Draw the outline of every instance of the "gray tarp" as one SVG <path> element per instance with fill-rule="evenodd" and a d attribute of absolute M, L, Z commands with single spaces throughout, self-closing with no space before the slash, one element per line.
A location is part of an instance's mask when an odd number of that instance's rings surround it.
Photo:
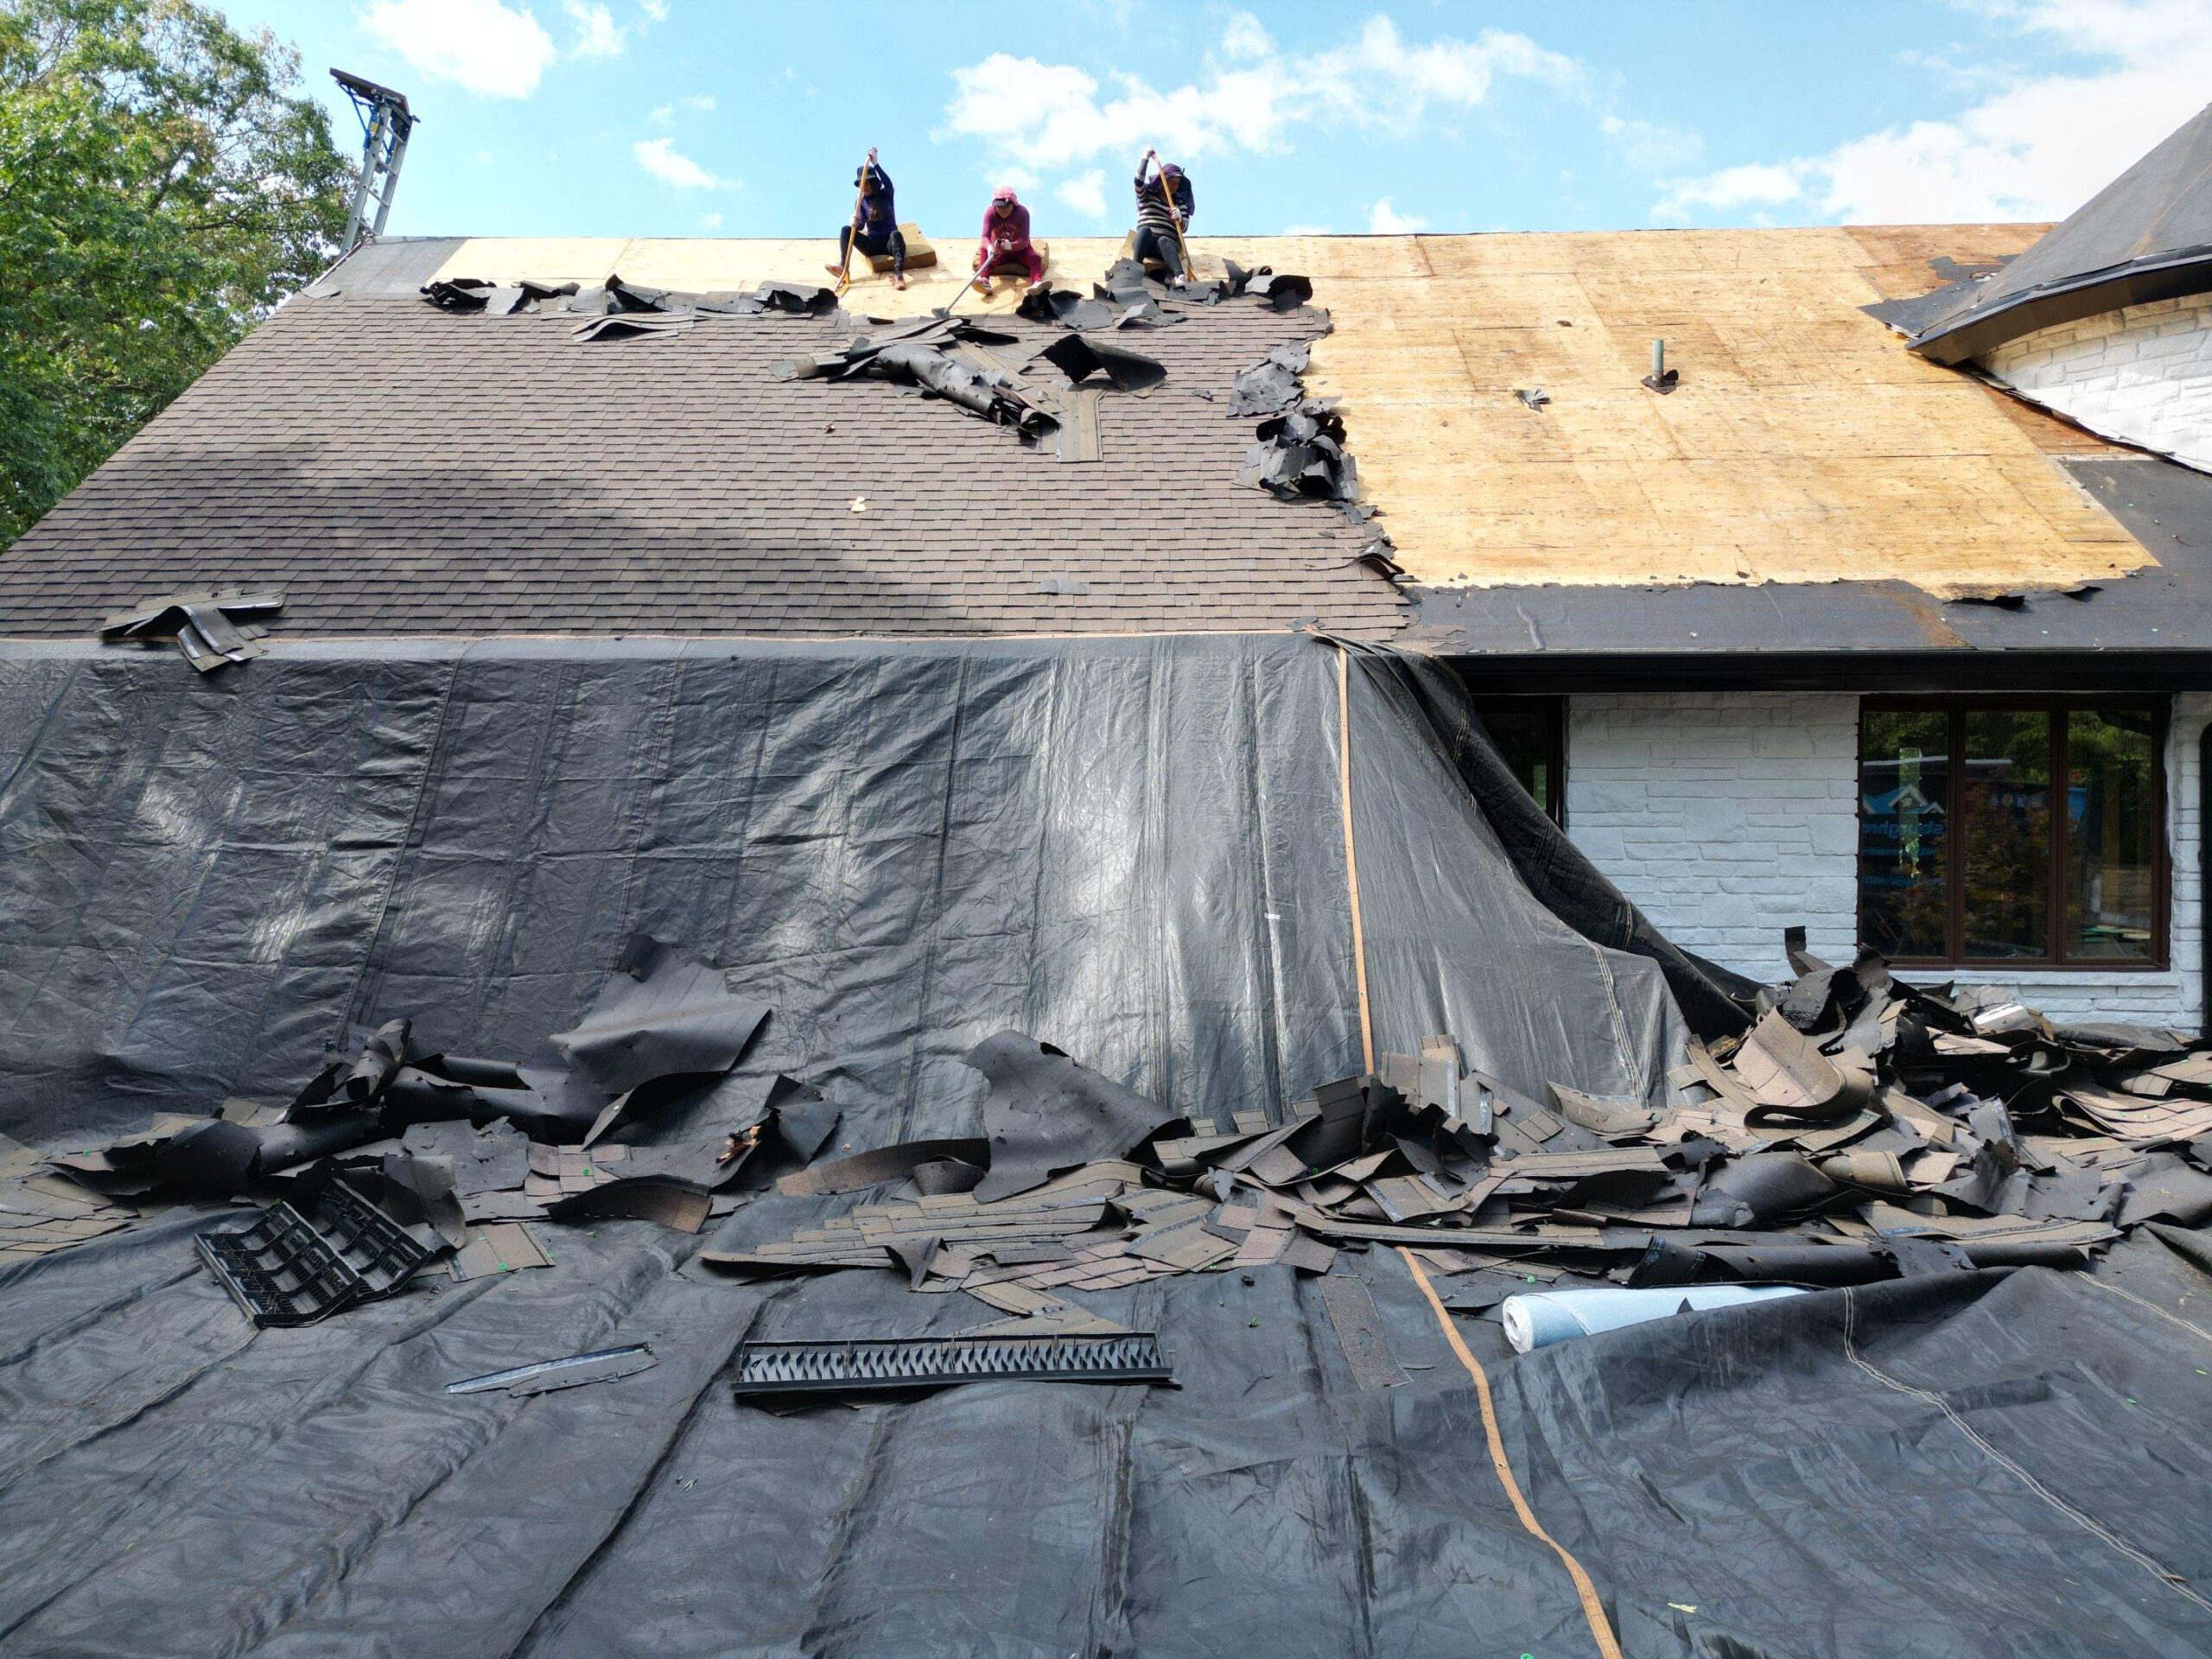
<path fill-rule="evenodd" d="M 957 1054 L 1009 1024 L 1197 1116 L 1281 1102 L 1360 1061 L 1341 820 L 1337 655 L 1310 639 L 910 646 L 507 647 L 440 659 L 287 651 L 207 680 L 168 658 L 0 657 L 0 1129 L 53 1146 L 237 1090 L 287 1093 L 349 1020 L 412 1014 L 425 1046 L 517 1056 L 582 1013 L 634 929 L 677 930 L 776 1012 L 708 1114 L 750 1109 L 773 1068 L 818 1081 L 848 1112 L 835 1149 L 978 1128 L 982 1080 Z M 725 1364 L 742 1338 L 961 1330 L 993 1316 L 963 1296 L 912 1296 L 895 1273 L 736 1286 L 686 1266 L 700 1242 L 633 1221 L 545 1229 L 554 1268 L 416 1290 L 302 1330 L 252 1332 L 192 1255 L 185 1215 L 0 1272 L 0 1650 L 11 1655 L 1586 1655 L 1592 1641 L 1559 1558 L 1519 1524 L 1492 1471 L 1469 1382 L 1395 1255 L 1356 1259 L 1407 1384 L 1358 1389 L 1317 1292 L 1287 1268 L 1189 1276 L 1087 1299 L 1099 1312 L 1162 1333 L 1178 1390 L 992 1383 L 906 1403 L 775 1416 L 731 1402 Z M 1763 1659 L 1815 1654 L 2212 1653 L 2203 1607 L 2145 1567 L 2212 1577 L 2202 1506 L 2212 1343 L 2162 1312 L 2204 1292 L 2179 1256 L 2146 1267 L 2126 1300 L 2078 1277 L 1962 1274 L 1645 1325 L 1507 1362 L 1491 1326 L 1464 1327 L 1493 1366 L 1503 1439 L 1542 1522 L 1586 1563 L 1630 1654 Z M 1649 1089 L 1681 1033 L 1652 962 L 1594 950 L 1529 899 L 1446 754 L 1355 671 L 1349 709 L 1370 998 L 1385 1047 L 1447 1026 L 1488 1069 L 1617 1095 Z M 524 1362 L 644 1339 L 661 1363 L 624 1380 L 530 1399 L 442 1394 L 442 1383 Z"/>

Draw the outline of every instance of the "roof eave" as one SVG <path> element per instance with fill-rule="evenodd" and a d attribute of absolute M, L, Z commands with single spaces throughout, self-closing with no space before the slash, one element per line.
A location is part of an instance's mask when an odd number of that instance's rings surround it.
<path fill-rule="evenodd" d="M 1909 340 L 1908 348 L 1934 362 L 1951 366 L 1980 357 L 2005 343 L 2037 331 L 2116 309 L 2212 291 L 2212 245 L 2202 245 L 2088 273 L 2023 292 L 1986 309 L 1971 308 Z"/>

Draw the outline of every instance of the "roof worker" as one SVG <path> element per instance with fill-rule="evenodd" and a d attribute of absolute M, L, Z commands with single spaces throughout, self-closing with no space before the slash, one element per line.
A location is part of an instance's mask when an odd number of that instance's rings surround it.
<path fill-rule="evenodd" d="M 1044 279 L 1045 260 L 1031 241 L 1031 216 L 1028 209 L 1019 202 L 1014 187 L 1002 185 L 996 190 L 983 218 L 973 285 L 979 293 L 988 293 L 993 276 L 1024 274 L 1033 288 Z"/>
<path fill-rule="evenodd" d="M 1147 149 L 1140 162 L 1135 182 L 1138 214 L 1134 253 L 1140 264 L 1160 264 L 1166 268 L 1172 283 L 1179 286 L 1187 282 L 1179 229 L 1188 223 L 1194 212 L 1194 197 L 1191 183 L 1179 165 L 1160 162 L 1158 174 L 1148 178 L 1148 172 L 1157 157 L 1156 149 Z"/>
<path fill-rule="evenodd" d="M 840 261 L 826 269 L 842 279 L 848 275 L 853 247 L 873 258 L 888 254 L 893 259 L 893 288 L 902 290 L 907 286 L 904 272 L 906 252 L 905 238 L 898 226 L 893 182 L 879 163 L 876 149 L 870 147 L 864 167 L 855 176 L 858 193 L 852 221 L 840 230 Z"/>

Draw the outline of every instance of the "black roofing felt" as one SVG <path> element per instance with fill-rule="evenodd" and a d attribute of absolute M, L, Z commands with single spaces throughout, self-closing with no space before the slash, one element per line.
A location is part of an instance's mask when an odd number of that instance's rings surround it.
<path fill-rule="evenodd" d="M 1602 1619 L 1636 1658 L 2212 1655 L 2212 1540 L 2199 1244 L 2133 1239 L 2087 1274 L 1950 1273 L 1662 1321 L 1509 1358 L 1495 1323 L 1440 1315 L 1395 1251 L 1357 1255 L 1360 1363 L 1312 1281 L 1280 1265 L 1094 1294 L 1090 1306 L 1160 1338 L 1174 1389 L 1009 1381 L 779 1416 L 731 1398 L 741 1343 L 960 1332 L 991 1317 L 965 1295 L 915 1296 L 899 1271 L 747 1284 L 706 1274 L 694 1238 L 620 1217 L 558 1232 L 550 1268 L 410 1287 L 303 1330 L 255 1332 L 194 1257 L 193 1236 L 235 1216 L 194 1211 L 0 1271 L 0 1648 L 12 1655 L 820 1656 L 1579 1656 L 1600 1650 L 1557 1544 L 1587 1570 Z M 1055 642 L 442 645 L 431 654 L 286 648 L 212 678 L 168 657 L 38 646 L 0 657 L 0 1130 L 45 1143 L 249 1087 L 281 1093 L 353 1020 L 412 1011 L 428 1043 L 493 1054 L 585 1014 L 633 930 L 679 928 L 775 1011 L 734 1082 L 801 1071 L 846 1110 L 839 1148 L 976 1132 L 984 1082 L 958 1055 L 1015 1019 L 1179 1112 L 1265 1109 L 1360 1065 L 1363 999 L 1387 1050 L 1446 1027 L 1510 1077 L 1564 1061 L 1589 1090 L 1648 1096 L 1682 1043 L 1649 961 L 1594 949 L 1536 905 L 1446 755 L 1353 659 L 1346 675 L 1370 975 L 1355 975 L 1337 760 L 1338 658 L 1306 638 Z M 531 1399 L 450 1385 L 550 1358 L 645 1344 L 652 1369 Z M 1485 1363 L 1516 1488 L 1503 1486 L 1455 1338 Z M 728 1128 L 760 1096 L 717 1089 L 684 1119 L 689 1131 Z"/>
<path fill-rule="evenodd" d="M 1948 297 L 1939 311 L 1929 296 L 1866 308 L 1872 315 L 1912 333 L 1910 346 L 1938 362 L 1957 363 L 2031 331 L 2124 305 L 2200 292 L 2212 287 L 2212 105 L 2206 107 L 2024 253 L 1986 278 L 1965 280 L 1936 292 Z"/>
<path fill-rule="evenodd" d="M 1905 582 L 1702 584 L 1680 587 L 1509 586 L 1413 590 L 1419 620 L 1407 643 L 1459 659 L 1466 671 L 1544 690 L 1642 676 L 1678 683 L 1754 683 L 1770 689 L 2200 687 L 2212 684 L 2212 477 L 2155 457 L 2096 455 L 2061 462 L 2159 563 L 2078 595 L 2024 594 L 2017 606 L 1939 600 Z"/>

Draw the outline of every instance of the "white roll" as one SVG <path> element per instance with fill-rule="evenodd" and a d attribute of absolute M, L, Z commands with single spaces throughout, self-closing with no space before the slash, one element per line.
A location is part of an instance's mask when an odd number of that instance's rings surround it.
<path fill-rule="evenodd" d="M 1597 1333 L 1669 1317 L 1683 1311 L 1700 1311 L 1805 1294 L 1802 1288 L 1784 1286 L 1705 1285 L 1661 1288 L 1592 1287 L 1514 1294 L 1501 1305 L 1501 1319 L 1510 1346 L 1521 1354 L 1573 1337 Z"/>

